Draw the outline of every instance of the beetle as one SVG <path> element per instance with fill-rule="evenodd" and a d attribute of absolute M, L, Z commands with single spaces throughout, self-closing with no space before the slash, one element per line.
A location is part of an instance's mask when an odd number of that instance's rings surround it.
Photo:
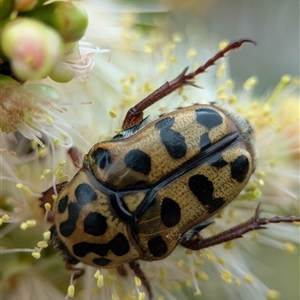
<path fill-rule="evenodd" d="M 123 122 L 122 131 L 110 140 L 95 144 L 84 157 L 82 165 L 71 181 L 55 186 L 59 193 L 54 209 L 54 224 L 51 228 L 51 238 L 55 247 L 59 249 L 68 268 L 78 271 L 77 277 L 83 273 L 72 266 L 80 262 L 99 268 L 117 268 L 122 274 L 126 263 L 140 279 L 148 292 L 150 299 L 153 297 L 150 285 L 138 262 L 160 260 L 170 255 L 179 244 L 188 249 L 197 250 L 237 238 L 249 231 L 263 228 L 266 223 L 285 222 L 293 222 L 294 218 L 259 218 L 259 206 L 251 219 L 232 228 L 203 240 L 199 232 L 211 223 L 207 220 L 232 201 L 246 185 L 255 168 L 256 156 L 252 129 L 247 120 L 215 104 L 196 104 L 170 112 L 149 123 L 143 117 L 143 110 L 184 85 L 194 85 L 193 80 L 195 76 L 203 72 L 232 49 L 236 49 L 246 42 L 256 44 L 252 39 L 242 39 L 230 43 L 195 71 L 187 74 L 187 68 L 175 79 L 166 83 L 129 110 Z M 46 191 L 43 198 L 49 197 L 49 191 Z"/>

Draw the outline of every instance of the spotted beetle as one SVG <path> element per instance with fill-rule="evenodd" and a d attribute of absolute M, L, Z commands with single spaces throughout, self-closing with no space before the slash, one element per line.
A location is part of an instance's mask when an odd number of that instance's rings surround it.
<path fill-rule="evenodd" d="M 186 85 L 194 85 L 193 80 L 195 76 L 203 72 L 232 49 L 238 48 L 245 42 L 256 43 L 249 39 L 242 39 L 231 43 L 195 71 L 187 74 L 187 67 L 176 79 L 166 83 L 129 110 L 124 120 L 122 131 L 110 140 L 95 144 L 84 158 L 82 165 L 71 181 L 55 186 L 59 193 L 54 209 L 54 224 L 51 228 L 51 240 L 60 251 L 68 269 L 78 270 L 77 278 L 83 273 L 72 266 L 80 262 L 99 268 L 116 268 L 122 273 L 126 263 L 141 280 L 148 292 L 150 299 L 153 297 L 150 285 L 137 260 L 152 261 L 165 258 L 179 245 L 192 250 L 197 250 L 237 238 L 249 231 L 263 228 L 266 223 L 293 222 L 294 218 L 259 218 L 259 206 L 251 219 L 228 230 L 205 239 L 200 236 L 199 231 L 210 224 L 206 221 L 236 197 L 247 183 L 255 168 L 255 153 L 252 129 L 247 120 L 222 108 L 215 104 L 196 104 L 170 112 L 147 124 L 147 120 L 143 118 L 143 110 L 177 89 Z M 43 202 L 52 193 L 48 191 L 44 193 Z"/>

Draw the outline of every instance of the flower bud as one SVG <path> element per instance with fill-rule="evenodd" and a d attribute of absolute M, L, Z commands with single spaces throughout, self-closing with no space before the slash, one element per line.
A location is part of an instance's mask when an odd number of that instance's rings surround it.
<path fill-rule="evenodd" d="M 50 78 L 55 81 L 61 83 L 65 83 L 71 81 L 74 77 L 75 75 L 73 70 L 69 64 L 62 62 L 58 62 L 54 67 L 54 68 L 50 74 L 49 75 Z"/>
<path fill-rule="evenodd" d="M 62 52 L 63 46 L 61 38 L 57 32 L 50 27 L 38 21 L 25 18 L 18 18 L 4 26 L 1 32 L 0 40 L 2 51 L 10 61 L 13 72 L 20 80 L 37 79 L 44 78 L 50 73 L 60 57 Z"/>
<path fill-rule="evenodd" d="M 88 24 L 88 20 L 87 13 L 81 5 L 69 2 L 57 1 L 58 2 L 53 2 L 47 5 L 42 6 L 37 9 L 23 13 L 24 16 L 26 16 L 37 19 L 56 29 L 60 33 L 62 37 L 64 42 L 68 43 L 71 42 L 75 42 L 81 39 L 84 35 Z"/>
<path fill-rule="evenodd" d="M 0 18 L 1 20 L 9 16 L 12 11 L 13 11 L 14 5 L 14 1 L 12 0 L 0 0 Z"/>

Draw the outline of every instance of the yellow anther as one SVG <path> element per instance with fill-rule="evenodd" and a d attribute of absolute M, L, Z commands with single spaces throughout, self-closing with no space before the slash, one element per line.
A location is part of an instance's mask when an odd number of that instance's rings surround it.
<path fill-rule="evenodd" d="M 99 269 L 98 268 L 94 274 L 94 278 L 97 279 L 100 275 L 101 274 Z"/>
<path fill-rule="evenodd" d="M 159 63 L 158 70 L 160 72 L 162 72 L 166 70 L 167 68 L 167 67 L 166 63 L 161 63 L 160 65 Z"/>
<path fill-rule="evenodd" d="M 43 158 L 47 156 L 48 152 L 49 154 L 48 148 L 44 147 L 45 148 L 39 148 L 38 150 L 38 154 L 39 158 Z"/>
<path fill-rule="evenodd" d="M 218 95 L 222 94 L 226 91 L 226 87 L 224 86 L 222 86 L 218 88 L 217 93 Z"/>
<path fill-rule="evenodd" d="M 54 120 L 51 116 L 47 115 L 46 118 L 45 118 L 48 123 L 53 124 L 54 122 Z"/>
<path fill-rule="evenodd" d="M 181 288 L 181 284 L 180 283 L 175 281 L 174 283 L 173 281 L 173 286 L 176 290 L 180 290 Z"/>
<path fill-rule="evenodd" d="M 225 263 L 225 262 L 224 258 L 220 257 L 217 257 L 217 261 L 222 265 L 226 264 Z"/>
<path fill-rule="evenodd" d="M 152 47 L 149 45 L 144 45 L 143 50 L 144 48 L 144 52 L 149 54 L 153 52 L 153 47 Z"/>
<path fill-rule="evenodd" d="M 112 300 L 119 300 L 120 299 L 118 295 L 119 294 L 113 293 L 112 292 L 111 298 L 112 296 Z"/>
<path fill-rule="evenodd" d="M 181 33 L 177 32 L 174 32 L 172 35 L 172 40 L 177 43 L 181 42 L 182 41 L 182 37 Z"/>
<path fill-rule="evenodd" d="M 139 292 L 138 295 L 138 300 L 145 300 L 145 293 L 143 292 Z"/>
<path fill-rule="evenodd" d="M 221 277 L 226 283 L 231 284 L 232 282 L 232 275 L 230 271 L 226 270 L 225 269 L 221 275 Z"/>
<path fill-rule="evenodd" d="M 34 220 L 27 220 L 26 223 L 29 229 L 30 228 L 31 228 L 36 226 L 36 221 Z"/>
<path fill-rule="evenodd" d="M 213 261 L 214 257 L 212 252 L 208 250 L 206 250 L 205 253 L 206 256 L 209 261 Z"/>
<path fill-rule="evenodd" d="M 234 85 L 234 81 L 230 79 L 229 78 L 226 82 L 226 85 L 230 88 L 232 88 Z"/>
<path fill-rule="evenodd" d="M 68 176 L 66 175 L 61 175 L 58 180 L 58 183 L 60 183 L 64 182 L 68 180 Z"/>
<path fill-rule="evenodd" d="M 159 272 L 161 277 L 165 277 L 167 274 L 167 272 L 165 268 L 160 268 Z"/>
<path fill-rule="evenodd" d="M 269 289 L 266 294 L 267 299 L 271 300 L 275 300 L 279 298 L 280 294 L 277 290 Z"/>
<path fill-rule="evenodd" d="M 57 201 L 58 197 L 58 196 L 54 194 L 50 197 L 55 201 Z"/>
<path fill-rule="evenodd" d="M 41 248 L 47 248 L 48 247 L 48 243 L 45 241 L 39 241 L 37 244 L 38 247 Z"/>
<path fill-rule="evenodd" d="M 138 287 L 142 286 L 141 285 L 141 279 L 139 277 L 135 276 L 134 277 L 135 285 Z"/>
<path fill-rule="evenodd" d="M 265 172 L 261 171 L 257 171 L 259 172 L 256 172 L 257 177 L 261 178 L 265 177 Z"/>
<path fill-rule="evenodd" d="M 109 111 L 110 118 L 111 117 L 112 118 L 116 118 L 117 116 L 116 111 L 112 109 Z"/>
<path fill-rule="evenodd" d="M 177 266 L 182 267 L 184 265 L 184 261 L 183 260 L 179 260 L 177 263 Z"/>
<path fill-rule="evenodd" d="M 222 40 L 219 44 L 219 50 L 223 50 L 228 44 L 228 41 L 226 40 Z"/>
<path fill-rule="evenodd" d="M 187 58 L 191 58 L 196 56 L 197 54 L 197 50 L 194 48 L 190 48 L 192 49 L 189 49 L 187 54 Z"/>
<path fill-rule="evenodd" d="M 31 143 L 30 144 L 32 149 L 36 149 L 38 146 L 38 145 L 37 141 L 31 141 Z"/>
<path fill-rule="evenodd" d="M 223 244 L 225 246 L 222 246 L 226 249 L 232 249 L 233 247 L 233 245 L 232 241 L 228 241 Z"/>
<path fill-rule="evenodd" d="M 51 173 L 51 169 L 45 169 L 42 174 L 45 176 Z"/>
<path fill-rule="evenodd" d="M 205 272 L 201 271 L 197 273 L 197 278 L 198 278 L 203 281 L 206 281 L 210 278 L 208 276 Z"/>
<path fill-rule="evenodd" d="M 45 240 L 49 240 L 51 237 L 51 232 L 49 231 L 47 231 L 43 233 L 43 237 Z"/>
<path fill-rule="evenodd" d="M 146 82 L 144 85 L 144 90 L 147 92 L 152 92 L 154 89 L 153 85 L 149 82 Z"/>
<path fill-rule="evenodd" d="M 9 216 L 6 214 L 1 217 L 1 218 L 3 222 L 7 222 L 9 220 Z"/>
<path fill-rule="evenodd" d="M 297 251 L 297 249 L 294 244 L 293 244 L 289 242 L 286 242 L 282 245 L 284 245 L 284 250 L 290 253 L 296 253 Z"/>
<path fill-rule="evenodd" d="M 49 203 L 45 203 L 45 205 L 44 206 L 46 211 L 50 211 L 51 209 L 51 204 Z"/>
<path fill-rule="evenodd" d="M 58 138 L 53 138 L 53 142 L 54 146 L 59 147 L 60 146 L 60 142 Z"/>
<path fill-rule="evenodd" d="M 253 282 L 253 277 L 249 274 L 245 274 L 244 279 L 247 283 L 252 284 Z"/>
<path fill-rule="evenodd" d="M 248 78 L 244 83 L 243 87 L 245 91 L 249 91 L 250 90 L 256 85 L 257 85 L 258 81 L 258 78 L 255 76 L 251 76 L 253 77 Z"/>
<path fill-rule="evenodd" d="M 67 292 L 69 297 L 71 298 L 74 297 L 75 291 L 75 286 L 71 284 L 70 286 L 69 284 L 68 291 Z"/>
<path fill-rule="evenodd" d="M 231 95 L 228 100 L 229 104 L 233 104 L 237 102 L 237 96 L 235 95 Z"/>
<path fill-rule="evenodd" d="M 197 288 L 194 294 L 194 296 L 201 296 L 202 294 L 201 290 Z"/>
<path fill-rule="evenodd" d="M 39 259 L 41 256 L 40 252 L 36 251 L 35 251 L 31 253 L 32 255 L 35 259 Z"/>
<path fill-rule="evenodd" d="M 171 63 L 176 63 L 177 59 L 177 57 L 173 55 L 171 55 L 168 57 L 168 61 Z"/>
<path fill-rule="evenodd" d="M 26 222 L 22 222 L 20 225 L 20 227 L 22 230 L 26 230 L 28 227 L 28 226 Z"/>
<path fill-rule="evenodd" d="M 242 283 L 241 279 L 237 278 L 236 277 L 235 284 L 238 286 L 240 286 Z"/>
<path fill-rule="evenodd" d="M 197 260 L 196 262 L 195 260 L 195 265 L 199 267 L 203 266 L 205 263 L 203 260 Z"/>
<path fill-rule="evenodd" d="M 182 95 L 182 97 L 183 101 L 187 101 L 188 99 L 189 98 L 185 95 Z"/>
<path fill-rule="evenodd" d="M 103 275 L 100 274 L 100 271 L 99 274 L 97 278 L 97 287 L 100 288 L 104 285 L 104 279 Z"/>

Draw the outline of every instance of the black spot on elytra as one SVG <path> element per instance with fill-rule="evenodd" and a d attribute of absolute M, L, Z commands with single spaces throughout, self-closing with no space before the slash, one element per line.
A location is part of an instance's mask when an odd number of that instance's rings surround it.
<path fill-rule="evenodd" d="M 105 266 L 111 262 L 111 260 L 104 258 L 100 258 L 102 257 L 93 259 L 93 263 L 94 263 L 100 266 Z"/>
<path fill-rule="evenodd" d="M 166 242 L 163 240 L 161 236 L 156 236 L 148 241 L 148 248 L 151 254 L 156 257 L 160 257 L 167 253 L 168 249 Z"/>
<path fill-rule="evenodd" d="M 181 212 L 180 207 L 177 202 L 169 198 L 164 198 L 162 202 L 161 211 L 161 217 L 162 221 L 166 227 L 172 227 L 178 224 L 179 220 L 180 222 Z"/>
<path fill-rule="evenodd" d="M 73 247 L 73 252 L 76 256 L 83 257 L 87 255 L 88 253 L 92 252 L 101 256 L 106 256 L 109 250 L 109 248 L 108 244 L 89 243 L 87 242 L 79 242 L 81 243 L 74 244 Z"/>
<path fill-rule="evenodd" d="M 133 149 L 127 153 L 124 159 L 125 162 L 127 167 L 133 170 L 141 173 L 146 175 L 150 173 L 151 167 L 151 159 L 149 155 L 142 151 L 138 149 Z"/>
<path fill-rule="evenodd" d="M 101 169 L 103 169 L 110 165 L 112 161 L 111 160 L 111 154 L 109 150 L 108 149 L 104 149 L 100 147 L 98 147 L 94 152 L 92 155 L 95 161 L 95 164 Z"/>
<path fill-rule="evenodd" d="M 213 198 L 213 199 L 210 204 L 209 207 L 208 212 L 211 213 L 215 212 L 217 210 L 223 206 L 225 202 L 224 199 L 220 197 L 221 198 Z"/>
<path fill-rule="evenodd" d="M 169 118 L 165 118 L 161 120 L 156 123 L 155 127 L 160 130 L 164 128 L 170 128 L 174 123 L 175 122 L 174 117 L 167 117 Z"/>
<path fill-rule="evenodd" d="M 81 210 L 81 206 L 80 208 L 77 203 L 71 202 L 70 202 L 68 206 L 68 216 L 69 216 L 67 220 L 61 223 L 59 227 L 59 231 L 64 237 L 68 237 L 74 232 L 76 228 L 76 224 L 79 214 Z"/>
<path fill-rule="evenodd" d="M 219 168 L 221 168 L 227 165 L 229 163 L 225 161 L 222 156 L 221 153 L 219 153 L 215 155 L 209 162 L 212 166 Z"/>
<path fill-rule="evenodd" d="M 58 211 L 59 213 L 63 213 L 66 209 L 68 204 L 68 195 L 66 195 L 66 196 L 59 200 L 58 205 Z"/>
<path fill-rule="evenodd" d="M 97 195 L 93 188 L 89 184 L 83 183 L 77 186 L 75 190 L 75 196 L 77 201 L 77 205 L 81 207 L 84 206 L 84 205 L 96 200 L 97 199 Z"/>
<path fill-rule="evenodd" d="M 84 183 L 79 185 L 78 185 L 76 189 L 75 190 L 75 195 L 77 202 L 70 202 L 67 207 L 68 207 L 68 219 L 60 224 L 59 229 L 60 233 L 65 237 L 69 236 L 73 233 L 76 228 L 76 223 L 80 212 L 83 206 L 88 203 L 97 199 L 97 195 L 93 188 L 89 185 Z M 62 203 L 63 207 L 64 203 Z"/>
<path fill-rule="evenodd" d="M 129 252 L 130 248 L 129 242 L 126 238 L 122 233 L 118 233 L 110 242 L 106 244 L 94 243 L 83 242 L 73 245 L 73 252 L 76 256 L 83 257 L 87 255 L 88 253 L 92 252 L 100 256 L 106 256 L 109 250 L 111 250 L 116 256 L 120 256 L 124 255 Z M 98 261 L 100 262 L 101 260 L 99 257 Z"/>
<path fill-rule="evenodd" d="M 160 133 L 161 141 L 164 145 L 168 153 L 172 158 L 177 159 L 181 158 L 186 154 L 187 148 L 184 136 L 183 136 L 178 132 L 171 129 L 171 127 L 174 123 L 174 118 L 169 117 L 169 118 L 164 119 L 156 123 L 155 127 L 160 130 Z"/>
<path fill-rule="evenodd" d="M 233 178 L 239 182 L 243 182 L 245 179 L 248 173 L 249 169 L 249 163 L 248 158 L 244 155 L 240 155 L 239 157 L 232 162 L 230 164 L 231 170 L 231 174 L 232 178 Z"/>
<path fill-rule="evenodd" d="M 220 208 L 224 203 L 224 202 L 223 198 L 213 198 L 213 194 L 214 190 L 213 184 L 206 176 L 202 175 L 195 175 L 189 178 L 189 188 L 201 203 L 208 208 L 209 213 L 211 213 Z"/>
<path fill-rule="evenodd" d="M 103 235 L 106 231 L 107 230 L 107 226 L 106 217 L 102 216 L 100 213 L 94 212 L 92 212 L 88 214 L 84 220 L 84 232 L 91 235 L 96 236 L 98 236 Z"/>
<path fill-rule="evenodd" d="M 109 243 L 109 247 L 112 252 L 117 256 L 122 256 L 129 252 L 130 248 L 130 247 L 129 243 L 127 239 L 122 233 L 118 233 Z"/>
<path fill-rule="evenodd" d="M 200 146 L 201 151 L 203 151 L 210 147 L 211 145 L 211 141 L 209 137 L 207 132 L 203 134 L 200 137 L 199 148 Z"/>
<path fill-rule="evenodd" d="M 195 109 L 196 115 L 196 119 L 198 123 L 204 126 L 209 130 L 223 123 L 222 117 L 219 114 L 219 113 L 214 110 L 207 108 L 201 108 L 196 110 Z"/>
<path fill-rule="evenodd" d="M 193 193 L 203 205 L 210 205 L 211 202 L 213 198 L 213 190 L 214 192 L 213 184 L 206 176 L 202 175 L 195 175 L 189 178 L 189 187 L 190 189 Z"/>
<path fill-rule="evenodd" d="M 79 260 L 72 256 L 70 252 L 66 246 L 60 239 L 57 234 L 56 226 L 54 225 L 50 228 L 51 236 L 51 241 L 55 247 L 56 248 L 60 251 L 60 253 L 65 261 L 69 263 L 74 265 L 79 263 Z"/>

